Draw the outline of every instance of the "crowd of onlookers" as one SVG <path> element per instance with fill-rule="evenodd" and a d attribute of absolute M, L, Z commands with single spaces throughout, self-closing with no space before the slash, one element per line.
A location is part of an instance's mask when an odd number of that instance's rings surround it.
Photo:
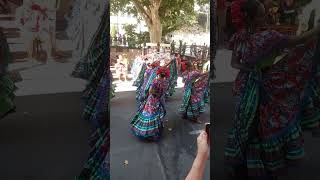
<path fill-rule="evenodd" d="M 145 63 L 148 55 L 139 54 L 133 60 L 129 60 L 128 56 L 125 54 L 119 54 L 121 55 L 116 55 L 115 60 L 114 66 L 116 73 L 116 79 L 127 82 L 128 78 L 129 73 L 134 81 L 137 77 L 141 68 L 143 63 Z M 175 53 L 174 56 L 176 60 L 177 68 L 178 73 L 181 73 L 185 71 L 187 67 L 187 63 L 191 63 L 194 67 L 200 71 L 209 71 L 210 67 L 210 60 L 204 61 L 195 57 L 188 56 L 182 55 L 182 57 L 179 53 Z"/>
<path fill-rule="evenodd" d="M 127 38 L 125 34 L 117 34 L 115 35 L 110 37 L 110 41 L 112 45 L 121 45 L 126 46 L 127 44 Z"/>

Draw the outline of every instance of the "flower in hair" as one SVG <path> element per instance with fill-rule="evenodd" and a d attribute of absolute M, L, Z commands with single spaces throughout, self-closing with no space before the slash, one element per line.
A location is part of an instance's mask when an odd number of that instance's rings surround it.
<path fill-rule="evenodd" d="M 164 67 L 160 67 L 157 71 L 157 75 L 163 75 L 167 78 L 170 77 L 170 70 L 168 68 Z"/>
<path fill-rule="evenodd" d="M 151 64 L 152 68 L 154 68 L 158 66 L 160 66 L 160 61 L 156 61 Z"/>

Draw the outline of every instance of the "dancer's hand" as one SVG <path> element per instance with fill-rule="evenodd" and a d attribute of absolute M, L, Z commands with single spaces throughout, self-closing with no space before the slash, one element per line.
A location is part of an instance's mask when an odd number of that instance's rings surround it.
<path fill-rule="evenodd" d="M 197 152 L 197 156 L 203 157 L 203 158 L 207 159 L 209 156 L 209 152 L 210 148 L 208 142 L 208 136 L 206 132 L 204 131 L 203 130 L 199 136 L 198 135 L 197 142 L 197 148 L 198 148 Z"/>

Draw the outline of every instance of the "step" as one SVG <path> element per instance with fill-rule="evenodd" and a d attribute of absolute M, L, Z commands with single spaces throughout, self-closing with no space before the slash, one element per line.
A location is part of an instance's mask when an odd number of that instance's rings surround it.
<path fill-rule="evenodd" d="M 27 58 L 25 58 L 23 62 L 15 63 L 11 63 L 9 66 L 9 71 L 23 71 L 23 70 L 32 68 L 38 66 L 42 65 L 42 63 L 32 60 L 31 60 Z"/>
<path fill-rule="evenodd" d="M 1 20 L 1 17 L 0 19 L 1 27 L 4 29 L 9 29 L 14 28 L 18 29 L 16 22 L 13 20 Z M 4 16 L 3 18 L 5 18 Z"/>
<path fill-rule="evenodd" d="M 16 33 L 5 33 L 5 37 L 8 39 L 13 38 L 19 38 L 20 37 L 20 33 L 18 32 Z"/>
<path fill-rule="evenodd" d="M 11 52 L 20 52 L 18 51 L 22 52 L 26 51 L 26 48 L 24 44 L 22 43 L 9 43 L 8 42 L 9 46 Z"/>
<path fill-rule="evenodd" d="M 2 15 L 0 15 L 0 21 L 15 21 L 15 17 L 11 15 L 6 16 Z"/>
<path fill-rule="evenodd" d="M 18 6 L 21 6 L 23 4 L 23 0 L 7 0 L 10 2 Z"/>
<path fill-rule="evenodd" d="M 13 52 L 11 53 L 13 57 L 15 63 L 16 62 L 24 62 L 25 61 L 24 58 L 25 60 L 28 56 L 27 52 L 19 51 L 21 52 Z"/>
<path fill-rule="evenodd" d="M 15 84 L 19 88 L 15 91 L 15 95 L 18 96 L 34 95 L 47 94 L 65 93 L 72 92 L 82 92 L 86 86 L 87 82 L 84 80 L 73 78 L 60 78 L 62 79 L 54 80 L 50 79 L 38 80 L 24 80 Z M 65 86 L 61 86 L 61 84 L 65 84 Z"/>
<path fill-rule="evenodd" d="M 20 29 L 16 27 L 12 24 L 9 25 L 12 27 L 9 27 L 5 28 L 7 27 L 2 28 L 4 32 L 13 32 L 20 31 Z"/>
<path fill-rule="evenodd" d="M 25 42 L 21 39 L 23 38 L 17 37 L 15 38 L 7 38 L 8 45 L 9 44 L 22 44 Z"/>

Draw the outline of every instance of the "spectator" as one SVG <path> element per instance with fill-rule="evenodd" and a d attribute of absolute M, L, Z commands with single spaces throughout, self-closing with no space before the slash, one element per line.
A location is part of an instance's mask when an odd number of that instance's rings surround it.
<path fill-rule="evenodd" d="M 115 65 L 117 77 L 118 77 L 120 81 L 123 77 L 124 78 L 126 82 L 127 80 L 127 67 L 126 62 L 127 62 L 125 58 L 124 59 L 122 55 L 119 55 L 117 61 L 117 63 Z"/>
<path fill-rule="evenodd" d="M 177 64 L 177 67 L 178 75 L 180 75 L 181 69 L 181 59 L 180 54 L 176 53 L 175 54 L 174 53 Z"/>
<path fill-rule="evenodd" d="M 122 43 L 125 47 L 127 44 L 127 39 L 125 35 L 125 33 L 122 38 Z"/>

